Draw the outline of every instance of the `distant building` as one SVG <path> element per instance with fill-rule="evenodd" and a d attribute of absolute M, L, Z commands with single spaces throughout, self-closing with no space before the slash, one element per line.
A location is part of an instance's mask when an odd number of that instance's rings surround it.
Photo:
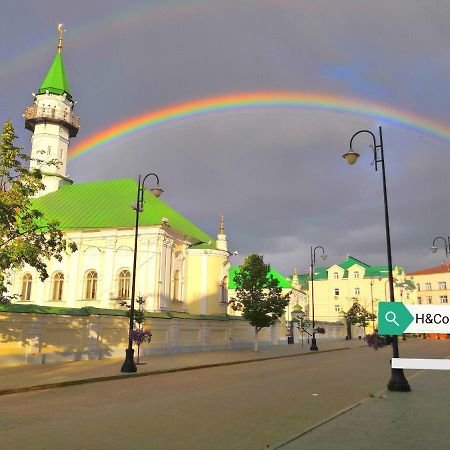
<path fill-rule="evenodd" d="M 450 263 L 448 262 L 435 267 L 420 270 L 408 273 L 408 277 L 411 277 L 415 285 L 417 292 L 417 304 L 424 304 L 445 305 L 449 304 L 450 292 Z"/>
<path fill-rule="evenodd" d="M 370 312 L 378 313 L 378 301 L 389 301 L 388 265 L 372 266 L 349 255 L 345 261 L 326 267 L 315 267 L 314 276 L 314 295 L 315 317 L 316 321 L 335 322 L 343 320 L 343 312 L 348 310 L 356 300 Z M 416 292 L 414 284 L 401 267 L 395 265 L 393 269 L 394 285 L 394 293 L 396 301 L 412 304 L 416 303 Z M 308 307 L 305 312 L 311 317 L 311 278 L 309 274 L 299 275 L 300 280 L 308 283 Z"/>

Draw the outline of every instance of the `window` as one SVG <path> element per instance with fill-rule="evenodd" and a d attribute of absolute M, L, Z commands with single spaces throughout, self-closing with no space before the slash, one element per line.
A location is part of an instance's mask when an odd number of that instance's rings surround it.
<path fill-rule="evenodd" d="M 335 305 L 334 308 L 335 308 L 335 312 L 340 312 L 341 308 L 340 310 L 340 305 Z"/>
<path fill-rule="evenodd" d="M 431 290 L 431 283 L 426 283 L 426 290 Z"/>
<path fill-rule="evenodd" d="M 422 300 L 421 297 L 417 297 L 418 304 L 422 304 Z"/>
<path fill-rule="evenodd" d="M 432 304 L 432 296 L 428 296 L 427 298 L 427 302 L 428 304 Z"/>
<path fill-rule="evenodd" d="M 54 274 L 52 278 L 52 293 L 51 300 L 54 301 L 62 301 L 63 289 L 64 277 L 63 273 L 59 272 L 55 274 Z"/>
<path fill-rule="evenodd" d="M 359 287 L 355 287 L 354 291 L 354 295 L 357 296 L 361 295 L 360 294 L 360 289 Z"/>
<path fill-rule="evenodd" d="M 173 277 L 172 294 L 172 300 L 175 301 L 180 301 L 180 275 L 179 270 L 175 270 Z"/>
<path fill-rule="evenodd" d="M 97 273 L 95 270 L 91 270 L 86 273 L 85 278 L 85 299 L 87 299 L 91 300 L 96 299 L 98 278 Z"/>
<path fill-rule="evenodd" d="M 355 279 L 359 279 L 359 272 L 357 271 L 354 272 L 354 277 Z"/>
<path fill-rule="evenodd" d="M 221 297 L 220 299 L 221 303 L 228 303 L 228 278 L 229 277 L 225 276 L 221 284 Z"/>
<path fill-rule="evenodd" d="M 420 283 L 419 283 L 415 285 L 417 286 L 416 287 L 419 292 L 420 290 Z"/>
<path fill-rule="evenodd" d="M 335 296 L 339 296 L 339 288 L 335 288 L 334 290 L 334 294 Z"/>
<path fill-rule="evenodd" d="M 336 279 L 338 279 L 339 278 L 339 274 L 336 272 L 333 273 L 333 278 Z"/>
<path fill-rule="evenodd" d="M 119 272 L 118 279 L 118 291 L 117 296 L 122 299 L 126 299 L 130 298 L 130 291 L 131 275 L 129 271 L 130 270 L 124 269 Z"/>
<path fill-rule="evenodd" d="M 444 304 L 448 304 L 448 297 L 447 295 L 443 295 L 441 296 L 440 297 L 440 302 Z"/>
<path fill-rule="evenodd" d="M 446 282 L 444 281 L 442 282 L 440 282 L 438 283 L 440 291 L 441 290 L 445 290 L 447 289 L 446 284 Z"/>
<path fill-rule="evenodd" d="M 30 301 L 31 296 L 32 278 L 31 274 L 27 273 L 23 275 L 22 280 L 21 300 L 24 301 Z"/>

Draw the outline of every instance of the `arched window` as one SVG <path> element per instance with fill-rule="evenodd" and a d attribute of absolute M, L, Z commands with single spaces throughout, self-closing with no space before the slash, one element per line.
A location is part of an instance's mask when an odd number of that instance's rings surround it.
<path fill-rule="evenodd" d="M 85 278 L 85 299 L 92 299 L 90 300 L 96 299 L 98 278 L 97 273 L 95 270 L 91 270 L 86 273 Z"/>
<path fill-rule="evenodd" d="M 223 303 L 228 303 L 228 278 L 229 277 L 225 276 L 222 281 L 221 286 L 221 296 L 220 301 Z"/>
<path fill-rule="evenodd" d="M 63 273 L 59 272 L 53 275 L 52 280 L 52 293 L 51 300 L 54 301 L 62 301 L 63 289 L 64 277 Z"/>
<path fill-rule="evenodd" d="M 118 280 L 118 298 L 125 299 L 131 298 L 130 297 L 130 290 L 131 276 L 130 272 L 126 269 L 119 271 Z"/>
<path fill-rule="evenodd" d="M 27 273 L 23 275 L 22 280 L 21 300 L 24 301 L 30 301 L 31 296 L 32 278 L 31 274 Z"/>
<path fill-rule="evenodd" d="M 181 300 L 180 289 L 180 274 L 179 270 L 175 270 L 173 277 L 172 297 L 172 300 L 176 301 L 180 301 Z"/>

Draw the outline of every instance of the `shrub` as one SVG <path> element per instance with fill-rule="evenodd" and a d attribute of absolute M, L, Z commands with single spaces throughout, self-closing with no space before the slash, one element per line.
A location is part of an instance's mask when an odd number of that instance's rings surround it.
<path fill-rule="evenodd" d="M 379 334 L 375 332 L 372 334 L 367 334 L 364 338 L 364 339 L 367 343 L 369 347 L 371 347 L 375 350 L 392 344 L 392 337 L 387 335 L 379 335 Z"/>

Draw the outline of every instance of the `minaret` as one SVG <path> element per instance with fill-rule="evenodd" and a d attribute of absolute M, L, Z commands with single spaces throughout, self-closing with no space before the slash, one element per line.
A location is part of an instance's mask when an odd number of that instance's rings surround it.
<path fill-rule="evenodd" d="M 218 250 L 228 251 L 227 248 L 227 242 L 226 235 L 224 229 L 224 217 L 225 216 L 221 215 L 220 220 L 220 225 L 219 232 L 217 236 L 217 239 L 216 246 Z"/>
<path fill-rule="evenodd" d="M 67 155 L 69 143 L 69 139 L 77 135 L 80 124 L 79 118 L 72 113 L 75 103 L 72 98 L 69 84 L 66 74 L 62 57 L 63 33 L 63 25 L 59 24 L 57 28 L 59 35 L 57 53 L 38 91 L 38 95 L 34 94 L 34 102 L 31 106 L 27 107 L 24 115 L 25 119 L 25 127 L 33 133 L 31 139 L 31 158 L 39 161 L 30 161 L 30 169 L 40 169 L 43 175 L 43 182 L 46 190 L 39 192 L 38 197 L 54 191 L 64 184 L 73 182 L 66 176 Z M 57 162 L 57 165 L 45 164 L 51 161 Z"/>
<path fill-rule="evenodd" d="M 297 268 L 294 268 L 293 277 L 292 275 L 292 280 L 291 284 L 293 288 L 299 289 L 299 287 L 298 272 Z"/>

